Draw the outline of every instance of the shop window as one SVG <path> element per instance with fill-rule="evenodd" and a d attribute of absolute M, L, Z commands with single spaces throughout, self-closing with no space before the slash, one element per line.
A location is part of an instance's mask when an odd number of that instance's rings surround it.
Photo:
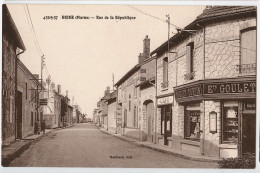
<path fill-rule="evenodd" d="M 256 32 L 256 27 L 251 27 L 241 31 L 241 59 L 239 67 L 239 73 L 255 73 L 256 71 Z"/>
<path fill-rule="evenodd" d="M 184 128 L 185 133 L 185 137 L 186 139 L 195 140 L 199 140 L 200 138 L 200 105 L 199 103 L 197 104 L 190 104 L 190 105 L 185 107 L 185 125 L 184 123 L 185 130 Z"/>
<path fill-rule="evenodd" d="M 195 75 L 194 70 L 194 42 L 190 42 L 187 46 L 187 57 L 186 55 L 187 61 L 187 72 L 184 76 L 185 80 L 190 80 L 194 79 L 194 73 Z"/>
<path fill-rule="evenodd" d="M 163 76 L 162 89 L 164 89 L 168 88 L 168 57 L 165 57 L 163 60 Z"/>
<path fill-rule="evenodd" d="M 186 133 L 185 134 L 185 138 L 195 140 L 199 140 L 200 138 L 200 111 L 186 111 L 186 115 L 185 128 Z"/>
<path fill-rule="evenodd" d="M 236 143 L 238 142 L 238 103 L 236 102 L 225 102 L 223 108 L 223 117 L 222 115 L 223 123 L 223 142 L 227 142 Z"/>

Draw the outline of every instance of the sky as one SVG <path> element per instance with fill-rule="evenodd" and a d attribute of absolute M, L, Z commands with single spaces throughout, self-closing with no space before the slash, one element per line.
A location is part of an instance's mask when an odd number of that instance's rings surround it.
<path fill-rule="evenodd" d="M 108 85 L 112 90 L 112 73 L 114 73 L 116 82 L 135 65 L 138 63 L 138 56 L 143 50 L 143 40 L 147 34 L 151 40 L 151 52 L 168 39 L 168 26 L 166 22 L 166 15 L 169 14 L 171 23 L 180 27 L 184 27 L 194 20 L 198 15 L 202 13 L 205 6 L 162 6 L 136 5 L 134 6 L 124 5 L 38 5 L 28 4 L 28 6 L 21 4 L 9 4 L 8 8 L 22 38 L 26 48 L 25 53 L 21 54 L 20 59 L 33 74 L 40 74 L 41 64 L 41 53 L 38 53 L 33 36 L 33 29 L 34 29 L 40 48 L 45 57 L 46 67 L 43 74 L 44 81 L 50 73 L 52 82 L 61 85 L 61 90 L 64 95 L 68 89 L 68 94 L 72 105 L 72 97 L 74 97 L 74 104 L 78 104 L 82 108 L 82 113 L 86 113 L 88 117 L 92 117 L 93 110 L 96 106 L 100 98 L 104 96 L 104 91 Z M 115 16 L 130 16 L 136 18 L 131 20 L 127 19 L 122 20 L 116 19 Z M 74 19 L 62 19 L 62 15 L 74 15 Z M 57 20 L 44 19 L 45 16 L 58 16 Z M 92 19 L 75 19 L 76 16 L 95 17 Z M 175 28 L 171 27 L 170 32 L 172 37 L 177 32 Z M 29 22 L 27 7 L 29 11 L 33 27 L 31 28 Z M 97 16 L 103 17 L 103 19 L 97 19 Z M 105 20 L 106 15 L 109 19 Z M 111 20 L 110 16 L 115 18 Z"/>

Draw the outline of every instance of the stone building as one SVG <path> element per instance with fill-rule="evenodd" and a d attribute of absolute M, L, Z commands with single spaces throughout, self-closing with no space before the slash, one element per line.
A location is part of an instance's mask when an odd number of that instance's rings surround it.
<path fill-rule="evenodd" d="M 108 116 L 107 121 L 107 130 L 111 132 L 116 133 L 116 104 L 117 92 L 115 91 L 109 94 L 107 99 L 106 102 L 108 108 L 106 109 L 108 109 L 107 118 Z"/>
<path fill-rule="evenodd" d="M 41 88 L 41 84 L 38 80 L 38 76 L 37 75 L 33 75 L 23 63 L 18 59 L 17 58 L 18 63 L 17 74 L 17 94 L 16 98 L 17 102 L 17 120 L 16 118 L 17 124 L 17 139 L 21 139 L 25 137 L 34 133 L 35 125 L 35 121 L 42 122 L 43 118 L 42 106 L 39 106 L 39 99 L 41 99 L 41 97 L 40 92 L 46 88 Z"/>
<path fill-rule="evenodd" d="M 156 63 L 155 57 L 150 57 L 150 40 L 147 35 L 143 41 L 143 52 L 138 57 L 138 64 L 136 65 L 121 78 L 115 85 L 117 88 L 118 93 L 117 106 L 117 131 L 126 136 L 141 140 L 147 140 L 151 142 L 155 142 L 154 132 L 155 108 L 155 98 L 156 94 L 155 85 L 155 67 Z"/>
<path fill-rule="evenodd" d="M 46 125 L 46 128 L 55 128 L 60 127 L 61 121 L 61 98 L 62 100 L 61 91 L 61 86 L 59 85 L 57 85 L 57 91 L 55 88 L 55 84 L 54 82 L 50 83 L 49 84 L 44 82 L 44 84 L 43 84 L 47 89 L 44 93 L 44 97 L 48 99 L 47 105 L 43 107 L 44 117 Z"/>
<path fill-rule="evenodd" d="M 108 85 L 106 89 L 104 92 L 104 98 L 103 96 L 97 104 L 98 106 L 98 114 L 100 121 L 99 126 L 106 129 L 108 128 L 108 109 L 107 100 L 109 97 L 110 92 L 110 88 Z"/>
<path fill-rule="evenodd" d="M 2 65 L 2 111 L 1 115 L 2 119 L 2 143 L 8 143 L 14 141 L 17 136 L 16 107 L 17 102 L 16 101 L 16 96 L 15 96 L 17 88 L 17 60 L 19 57 L 19 55 L 25 51 L 25 47 L 21 37 L 17 28 L 5 3 L 2 7 Z"/>
<path fill-rule="evenodd" d="M 179 29 L 179 33 L 169 39 L 170 47 L 168 51 L 168 40 L 150 54 L 157 56 L 156 68 L 157 72 L 157 112 L 156 135 L 157 143 L 175 148 L 189 151 L 208 156 L 223 157 L 237 157 L 249 152 L 255 152 L 255 148 L 256 94 L 256 7 L 246 6 L 220 6 L 208 7 L 193 22 L 186 26 L 183 30 Z"/>

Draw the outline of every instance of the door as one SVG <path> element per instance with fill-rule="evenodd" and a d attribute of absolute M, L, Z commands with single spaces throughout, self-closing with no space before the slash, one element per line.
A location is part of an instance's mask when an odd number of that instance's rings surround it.
<path fill-rule="evenodd" d="M 243 114 L 242 117 L 242 154 L 253 153 L 255 153 L 256 145 L 256 118 L 255 114 Z"/>
<path fill-rule="evenodd" d="M 154 105 L 152 101 L 148 103 L 146 107 L 146 111 L 147 125 L 147 141 L 152 142 L 153 142 L 153 121 L 154 109 Z"/>
<path fill-rule="evenodd" d="M 22 92 L 17 91 L 17 137 L 18 139 L 22 139 Z"/>
<path fill-rule="evenodd" d="M 168 145 L 168 140 L 167 138 L 171 136 L 172 132 L 172 109 L 171 105 L 166 105 L 168 106 L 163 106 L 161 110 L 161 115 L 162 115 L 161 119 L 162 133 L 164 137 L 164 145 Z"/>
<path fill-rule="evenodd" d="M 124 127 L 127 127 L 127 110 L 125 108 L 124 113 Z"/>

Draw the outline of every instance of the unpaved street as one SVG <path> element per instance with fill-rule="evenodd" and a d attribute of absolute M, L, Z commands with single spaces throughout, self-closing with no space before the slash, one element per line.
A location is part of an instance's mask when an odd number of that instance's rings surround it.
<path fill-rule="evenodd" d="M 34 143 L 23 153 L 19 157 L 12 161 L 9 166 L 28 167 L 112 167 L 145 168 L 156 167 L 161 168 L 165 167 L 174 168 L 196 168 L 217 167 L 217 164 L 213 163 L 191 161 L 142 147 L 136 145 L 119 139 L 115 137 L 105 134 L 99 131 L 98 128 L 91 124 L 77 124 L 70 128 L 65 129 L 52 132 L 52 133 L 44 137 L 40 140 Z"/>

